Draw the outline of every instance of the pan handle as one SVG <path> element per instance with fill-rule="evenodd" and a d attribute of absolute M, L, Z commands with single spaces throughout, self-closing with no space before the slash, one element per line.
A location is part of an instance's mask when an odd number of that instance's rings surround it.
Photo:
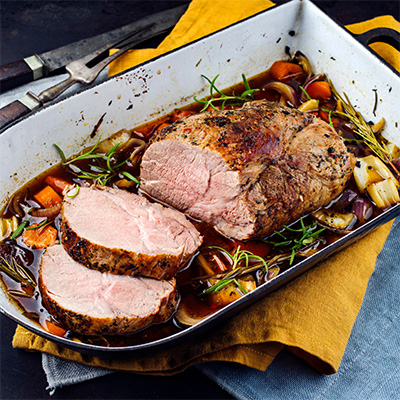
<path fill-rule="evenodd" d="M 396 49 L 396 50 L 400 51 L 400 32 L 393 29 L 387 28 L 376 28 L 365 32 L 361 34 L 353 34 L 365 47 L 373 43 L 380 42 L 386 43 L 390 45 Z"/>

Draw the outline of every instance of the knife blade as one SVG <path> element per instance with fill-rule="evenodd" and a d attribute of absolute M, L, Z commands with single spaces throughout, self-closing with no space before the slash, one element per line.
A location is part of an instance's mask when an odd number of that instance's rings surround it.
<path fill-rule="evenodd" d="M 138 41 L 142 42 L 150 37 L 154 37 L 157 33 L 173 27 L 186 10 L 189 4 L 187 4 L 171 9 L 153 14 L 116 29 L 85 39 L 58 48 L 41 54 L 35 54 L 29 57 L 0 66 L 0 94 L 8 90 L 44 77 L 62 70 L 68 64 L 92 52 L 110 42 L 115 41 L 125 36 L 130 32 L 134 30 L 139 30 L 148 25 L 153 24 L 150 29 L 142 32 L 138 35 Z"/>

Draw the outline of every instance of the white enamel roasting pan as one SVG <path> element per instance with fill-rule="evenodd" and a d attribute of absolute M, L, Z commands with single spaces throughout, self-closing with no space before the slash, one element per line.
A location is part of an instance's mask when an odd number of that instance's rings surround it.
<path fill-rule="evenodd" d="M 385 117 L 386 125 L 384 132 L 385 137 L 400 146 L 400 123 L 399 119 L 400 79 L 398 74 L 359 42 L 346 30 L 327 16 L 308 0 L 294 0 L 281 6 L 271 9 L 155 59 L 46 107 L 19 121 L 0 134 L 1 163 L 0 174 L 0 207 L 2 208 L 17 189 L 51 166 L 60 162 L 59 154 L 51 144 L 56 143 L 63 149 L 68 157 L 80 151 L 83 147 L 95 143 L 99 134 L 103 139 L 122 129 L 130 129 L 192 102 L 193 96 L 200 98 L 208 94 L 208 87 L 201 74 L 211 77 L 220 74 L 217 87 L 224 88 L 241 81 L 241 74 L 251 77 L 265 70 L 276 60 L 287 58 L 287 50 L 292 54 L 300 49 L 311 61 L 314 72 L 325 72 L 340 92 L 345 92 L 367 121 Z M 299 263 L 272 280 L 197 325 L 163 339 L 140 345 L 110 348 L 75 342 L 49 334 L 36 324 L 21 314 L 20 310 L 9 301 L 4 291 L 0 290 L 0 308 L 1 312 L 36 333 L 65 346 L 84 353 L 97 354 L 149 351 L 172 345 L 212 327 L 308 269 L 323 258 L 358 239 L 377 226 L 395 217 L 400 212 L 400 204 L 391 209 L 317 254 Z M 90 137 L 93 128 L 105 112 L 105 117 L 95 138 Z M 376 117 L 373 113 L 376 90 L 378 97 Z"/>

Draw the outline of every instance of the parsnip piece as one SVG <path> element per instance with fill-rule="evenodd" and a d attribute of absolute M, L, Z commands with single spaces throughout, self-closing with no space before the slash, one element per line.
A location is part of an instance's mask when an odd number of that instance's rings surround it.
<path fill-rule="evenodd" d="M 400 201 L 399 193 L 395 183 L 391 177 L 380 182 L 372 183 L 367 187 L 367 191 L 369 195 L 378 208 L 385 208 L 396 203 Z"/>
<path fill-rule="evenodd" d="M 351 213 L 344 214 L 336 212 L 330 211 L 319 210 L 311 214 L 317 220 L 323 225 L 340 230 L 344 230 L 355 220 L 355 216 Z"/>
<path fill-rule="evenodd" d="M 18 222 L 17 218 L 14 216 L 11 218 L 1 218 L 0 221 L 0 241 L 1 241 L 9 237 L 18 227 Z"/>
<path fill-rule="evenodd" d="M 122 130 L 110 137 L 102 141 L 98 144 L 98 148 L 97 152 L 102 153 L 106 153 L 110 151 L 115 145 L 119 143 L 121 144 L 127 142 L 131 137 L 130 133 L 128 131 Z"/>
<path fill-rule="evenodd" d="M 354 176 L 357 186 L 361 193 L 364 193 L 368 186 L 373 183 L 379 182 L 386 179 L 391 178 L 396 186 L 399 187 L 399 183 L 387 166 L 377 157 L 372 155 L 370 155 L 363 158 L 358 158 L 356 165 L 353 172 Z"/>
<path fill-rule="evenodd" d="M 302 104 L 298 107 L 298 110 L 304 112 L 310 112 L 318 110 L 319 106 L 319 101 L 315 99 L 312 99 Z"/>
<path fill-rule="evenodd" d="M 392 143 L 388 143 L 386 146 L 386 148 L 388 152 L 392 159 L 394 159 L 400 157 L 400 150 L 396 145 Z"/>

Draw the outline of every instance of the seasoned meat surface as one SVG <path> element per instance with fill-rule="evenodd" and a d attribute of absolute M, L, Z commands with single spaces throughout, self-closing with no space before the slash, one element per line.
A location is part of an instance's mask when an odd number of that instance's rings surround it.
<path fill-rule="evenodd" d="M 165 281 L 142 277 L 119 276 L 90 269 L 76 262 L 69 256 L 61 245 L 56 245 L 48 248 L 42 257 L 39 278 L 39 285 L 43 303 L 47 310 L 59 321 L 64 325 L 75 332 L 90 335 L 113 334 L 127 334 L 135 332 L 152 324 L 165 321 L 170 318 L 176 307 L 179 297 L 176 287 L 175 280 Z"/>
<path fill-rule="evenodd" d="M 178 211 L 153 203 L 142 197 L 122 190 L 105 187 L 81 187 L 77 196 L 71 197 L 65 196 L 62 207 L 61 237 L 64 248 L 73 259 L 88 267 L 115 274 L 134 275 L 139 275 L 161 279 L 170 279 L 175 276 L 177 272 L 189 259 L 201 244 L 202 239 L 199 233 L 183 214 Z"/>
<path fill-rule="evenodd" d="M 199 219 L 214 225 L 217 230 L 230 237 L 241 239 L 265 236 L 306 214 L 327 204 L 341 193 L 350 177 L 354 166 L 354 159 L 332 127 L 313 115 L 266 101 L 248 102 L 240 109 L 201 113 L 181 119 L 157 134 L 143 156 L 141 168 L 141 190 L 153 197 Z"/>

